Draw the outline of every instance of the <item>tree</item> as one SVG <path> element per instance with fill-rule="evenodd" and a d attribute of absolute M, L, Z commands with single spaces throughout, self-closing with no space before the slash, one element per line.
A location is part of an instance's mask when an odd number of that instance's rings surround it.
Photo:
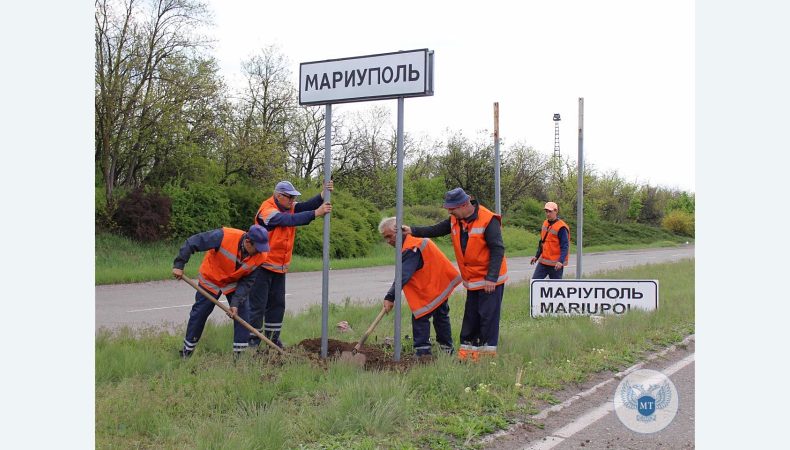
<path fill-rule="evenodd" d="M 503 211 L 518 203 L 522 199 L 532 196 L 536 196 L 543 186 L 547 182 L 549 161 L 545 156 L 537 152 L 534 148 L 523 143 L 517 143 L 503 155 L 500 168 L 501 182 L 501 199 Z"/>
<path fill-rule="evenodd" d="M 96 0 L 95 5 L 95 123 L 95 161 L 101 172 L 109 213 L 114 210 L 115 200 L 113 194 L 117 186 L 138 186 L 143 167 L 151 163 L 149 158 L 157 142 L 161 142 L 161 128 L 163 116 L 205 93 L 189 90 L 183 91 L 184 85 L 191 86 L 192 82 L 180 83 L 175 79 L 184 80 L 183 73 L 179 72 L 186 62 L 200 59 L 199 52 L 209 44 L 195 32 L 199 26 L 208 23 L 208 13 L 205 5 L 199 0 L 152 0 L 145 2 L 134 0 Z"/>
<path fill-rule="evenodd" d="M 481 204 L 494 205 L 494 182 L 493 145 L 487 137 L 479 137 L 476 141 L 472 141 L 465 136 L 460 131 L 448 137 L 446 151 L 440 159 L 441 172 L 448 189 L 459 187 L 463 188 L 468 194 L 473 195 Z"/>
<path fill-rule="evenodd" d="M 238 95 L 236 101 L 232 102 L 225 117 L 226 138 L 219 154 L 220 162 L 223 169 L 222 183 L 229 183 L 233 176 L 238 174 L 259 180 L 276 178 L 284 174 L 286 169 L 287 141 L 286 128 L 295 107 L 295 91 L 289 80 L 290 75 L 287 60 L 276 47 L 271 46 L 262 50 L 260 54 L 252 56 L 242 63 L 246 86 Z"/>

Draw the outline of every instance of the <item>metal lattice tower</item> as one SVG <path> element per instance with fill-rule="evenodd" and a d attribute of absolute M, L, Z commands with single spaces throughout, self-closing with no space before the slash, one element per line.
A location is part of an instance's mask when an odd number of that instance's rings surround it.
<path fill-rule="evenodd" d="M 559 128 L 559 124 L 561 120 L 559 112 L 553 115 L 553 119 L 555 126 L 555 136 L 554 151 L 552 161 L 553 171 L 552 175 L 555 182 L 560 178 L 561 165 L 560 140 Z"/>
<path fill-rule="evenodd" d="M 558 159 L 560 158 L 560 137 L 559 130 L 560 114 L 556 113 L 553 117 L 555 125 L 555 134 L 554 153 L 554 157 Z"/>

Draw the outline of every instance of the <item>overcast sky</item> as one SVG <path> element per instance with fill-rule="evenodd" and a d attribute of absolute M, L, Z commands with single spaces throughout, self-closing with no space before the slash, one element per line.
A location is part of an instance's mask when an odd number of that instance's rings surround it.
<path fill-rule="evenodd" d="M 425 134 L 438 138 L 447 130 L 463 130 L 468 137 L 476 138 L 479 130 L 493 131 L 493 102 L 500 103 L 500 134 L 504 153 L 512 143 L 523 142 L 550 156 L 554 147 L 553 113 L 561 113 L 561 152 L 576 161 L 578 153 L 578 97 L 584 97 L 584 160 L 601 172 L 615 170 L 628 181 L 694 191 L 694 3 L 686 0 L 642 1 L 566 1 L 516 2 L 410 1 L 262 2 L 258 0 L 209 1 L 215 16 L 215 50 L 224 74 L 231 82 L 239 77 L 241 60 L 274 43 L 289 60 L 295 85 L 301 62 L 428 48 L 435 52 L 434 97 L 405 99 L 405 131 L 416 135 Z M 373 102 L 334 106 L 333 113 L 372 106 Z M 391 109 L 395 121 L 396 100 L 375 101 Z"/>

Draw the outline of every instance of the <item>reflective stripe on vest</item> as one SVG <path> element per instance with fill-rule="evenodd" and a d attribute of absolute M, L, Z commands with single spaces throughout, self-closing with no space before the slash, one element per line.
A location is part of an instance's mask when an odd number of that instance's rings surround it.
<path fill-rule="evenodd" d="M 559 219 L 549 226 L 548 220 L 545 220 L 541 228 L 541 238 L 543 242 L 542 250 L 538 262 L 545 265 L 554 266 L 558 262 L 562 262 L 564 266 L 568 266 L 569 256 L 569 251 L 564 261 L 560 261 L 561 251 L 559 237 L 559 230 L 565 228 L 568 233 L 568 242 L 570 246 L 570 230 L 568 225 L 561 219 Z"/>
<path fill-rule="evenodd" d="M 198 280 L 200 284 L 201 284 L 211 292 L 215 294 L 223 293 L 227 294 L 233 292 L 237 288 L 237 283 L 233 282 L 221 287 L 207 280 L 202 274 L 198 274 Z"/>
<path fill-rule="evenodd" d="M 451 228 L 451 239 L 456 257 L 456 262 L 463 278 L 465 288 L 472 290 L 482 289 L 485 285 L 485 281 L 490 263 L 490 251 L 485 240 L 485 231 L 491 220 L 500 220 L 500 217 L 481 205 L 477 205 L 477 218 L 467 224 L 468 228 L 468 239 L 465 253 L 461 249 L 461 221 L 454 216 L 450 216 Z M 502 284 L 508 280 L 507 269 L 507 258 L 503 256 L 496 284 Z"/>
<path fill-rule="evenodd" d="M 296 231 L 296 227 L 290 226 L 275 226 L 269 230 L 269 242 L 270 250 L 265 259 L 265 263 L 261 265 L 272 272 L 283 273 L 287 272 L 291 261 Z M 271 219 L 278 214 L 294 214 L 295 210 L 295 203 L 288 211 L 281 211 L 277 204 L 272 196 L 265 200 L 261 205 L 255 217 L 255 224 L 258 217 L 263 218 L 264 224 L 268 226 Z"/>
<path fill-rule="evenodd" d="M 484 287 L 487 280 L 480 281 L 470 282 L 465 281 L 463 282 L 464 286 L 468 289 L 473 289 L 477 288 Z M 499 276 L 495 283 L 496 285 L 501 284 L 508 280 L 509 276 L 506 274 Z"/>
<path fill-rule="evenodd" d="M 288 270 L 289 266 L 288 264 L 284 265 L 276 265 L 268 263 L 264 263 L 259 266 L 261 267 L 272 270 L 272 271 L 285 272 Z"/>
<path fill-rule="evenodd" d="M 237 286 L 237 281 L 251 274 L 264 260 L 266 253 L 259 253 L 240 259 L 239 253 L 242 240 L 246 233 L 242 230 L 230 228 L 222 228 L 223 236 L 220 246 L 207 252 L 200 267 L 198 281 L 202 286 L 215 295 L 223 293 L 228 294 L 236 290 Z"/>
<path fill-rule="evenodd" d="M 444 300 L 454 289 L 457 285 L 461 283 L 462 278 L 459 274 L 445 290 L 434 299 L 430 303 L 423 307 L 413 312 L 415 317 L 419 317 L 431 311 L 440 305 Z"/>
<path fill-rule="evenodd" d="M 443 304 L 456 287 L 461 283 L 462 278 L 453 264 L 429 238 L 418 238 L 408 235 L 403 238 L 402 253 L 420 250 L 424 266 L 414 272 L 409 280 L 402 288 L 409 306 L 416 320 L 430 313 Z"/>
<path fill-rule="evenodd" d="M 231 253 L 224 248 L 220 247 L 219 252 L 224 256 L 230 260 L 235 264 L 239 264 L 242 269 L 250 271 L 254 270 L 256 266 L 251 266 L 242 261 L 238 259 L 236 255 Z"/>

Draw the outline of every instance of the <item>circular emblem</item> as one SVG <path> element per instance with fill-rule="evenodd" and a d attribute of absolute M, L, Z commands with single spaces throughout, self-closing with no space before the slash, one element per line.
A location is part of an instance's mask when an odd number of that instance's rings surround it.
<path fill-rule="evenodd" d="M 620 382 L 615 392 L 614 399 L 615 411 L 620 421 L 627 427 L 633 431 L 641 433 L 652 433 L 660 431 L 672 422 L 678 410 L 678 400 L 677 389 L 669 378 L 660 372 L 647 369 L 640 369 L 629 374 Z"/>

